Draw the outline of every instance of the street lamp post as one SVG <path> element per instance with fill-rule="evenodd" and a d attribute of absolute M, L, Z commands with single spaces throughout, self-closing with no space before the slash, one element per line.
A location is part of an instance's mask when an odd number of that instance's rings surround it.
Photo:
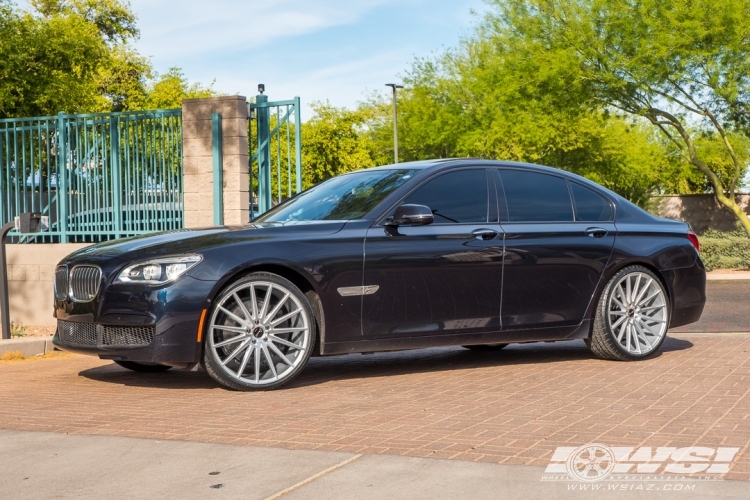
<path fill-rule="evenodd" d="M 2 339 L 11 339 L 11 328 L 9 310 L 9 305 L 8 282 L 6 261 L 5 250 L 6 236 L 9 231 L 15 228 L 15 222 L 9 222 L 0 228 L 0 320 L 2 324 Z"/>
<path fill-rule="evenodd" d="M 20 233 L 26 234 L 31 233 L 35 233 L 49 228 L 49 220 L 48 216 L 42 216 L 37 213 L 23 213 L 12 221 L 4 225 L 0 229 L 0 323 L 2 326 L 2 340 L 11 339 L 11 327 L 9 301 L 7 269 L 6 248 L 6 238 L 9 231 L 15 229 Z"/>
<path fill-rule="evenodd" d="M 394 163 L 398 163 L 399 156 L 398 155 L 398 142 L 397 119 L 397 89 L 401 89 L 404 87 L 393 83 L 385 84 L 393 89 L 393 124 L 394 146 Z"/>

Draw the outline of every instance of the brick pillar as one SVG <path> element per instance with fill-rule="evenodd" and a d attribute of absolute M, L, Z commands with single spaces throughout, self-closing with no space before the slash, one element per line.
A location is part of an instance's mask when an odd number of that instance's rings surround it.
<path fill-rule="evenodd" d="M 242 96 L 223 96 L 221 97 L 184 100 L 182 106 L 184 211 L 185 228 L 213 226 L 213 171 L 212 148 L 212 114 L 216 112 L 222 114 L 223 181 L 224 221 L 225 225 L 237 225 L 249 223 L 249 181 L 248 164 L 247 105 L 246 98 Z"/>

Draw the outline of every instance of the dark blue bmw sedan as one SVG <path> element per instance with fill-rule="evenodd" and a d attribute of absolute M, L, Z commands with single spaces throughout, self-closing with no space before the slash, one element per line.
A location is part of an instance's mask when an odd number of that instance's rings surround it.
<path fill-rule="evenodd" d="M 698 321 L 705 303 L 705 269 L 699 255 L 699 242 L 686 223 L 657 218 L 617 195 L 585 179 L 556 169 L 525 164 L 464 159 L 427 161 L 386 166 L 350 173 L 328 180 L 286 201 L 246 226 L 183 230 L 97 244 L 72 254 L 57 265 L 55 276 L 56 345 L 66 350 L 99 356 L 136 371 L 157 371 L 203 365 L 208 374 L 225 387 L 239 390 L 270 389 L 282 386 L 301 372 L 310 356 L 459 345 L 469 349 L 496 350 L 513 343 L 583 339 L 596 357 L 625 361 L 644 359 L 657 352 L 669 328 Z"/>

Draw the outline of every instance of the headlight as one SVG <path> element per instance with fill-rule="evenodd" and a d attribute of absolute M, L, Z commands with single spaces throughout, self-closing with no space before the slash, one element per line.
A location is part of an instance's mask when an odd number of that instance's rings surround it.
<path fill-rule="evenodd" d="M 177 279 L 202 260 L 202 256 L 198 255 L 189 255 L 185 256 L 170 257 L 140 262 L 126 267 L 119 275 L 116 282 L 127 283 L 163 284 Z"/>

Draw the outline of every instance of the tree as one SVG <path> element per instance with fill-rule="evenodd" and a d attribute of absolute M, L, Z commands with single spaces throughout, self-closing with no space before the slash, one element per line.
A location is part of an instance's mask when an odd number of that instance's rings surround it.
<path fill-rule="evenodd" d="M 305 189 L 331 177 L 344 173 L 374 166 L 374 146 L 366 134 L 368 121 L 373 116 L 369 109 L 350 110 L 335 107 L 327 103 L 314 102 L 310 105 L 316 114 L 302 126 L 302 142 L 304 146 L 303 177 Z"/>
<path fill-rule="evenodd" d="M 129 5 L 119 0 L 31 0 L 30 3 L 34 10 L 46 19 L 62 16 L 76 16 L 95 26 L 104 39 L 110 43 L 126 43 L 131 39 L 138 37 L 139 31 L 136 26 L 136 16 L 130 9 Z"/>
<path fill-rule="evenodd" d="M 162 75 L 157 75 L 154 79 L 148 86 L 146 92 L 147 96 L 144 103 L 145 109 L 167 109 L 180 107 L 183 99 L 211 97 L 216 95 L 216 91 L 212 89 L 213 82 L 211 86 L 205 87 L 198 83 L 190 84 L 180 68 L 173 67 L 166 73 Z"/>
<path fill-rule="evenodd" d="M 148 59 L 140 55 L 130 44 L 139 35 L 134 14 L 123 0 L 30 0 L 30 10 L 22 10 L 8 0 L 0 0 L 0 117 L 24 117 L 56 114 L 61 111 L 69 113 L 104 112 L 179 107 L 183 98 L 215 96 L 214 88 L 189 83 L 178 68 L 173 68 L 161 76 L 154 72 Z"/>
<path fill-rule="evenodd" d="M 676 162 L 651 130 L 639 123 L 632 123 L 599 107 L 581 106 L 586 97 L 579 88 L 561 85 L 558 79 L 532 86 L 514 54 L 507 53 L 493 41 L 481 27 L 474 35 L 436 58 L 417 60 L 404 78 L 405 90 L 399 94 L 399 150 L 402 161 L 444 157 L 481 157 L 540 163 L 555 166 L 587 177 L 642 205 L 646 205 L 654 192 L 658 191 L 666 174 L 674 171 Z M 392 158 L 392 138 L 389 101 L 374 97 L 366 105 L 376 110 L 371 133 L 378 157 Z"/>
<path fill-rule="evenodd" d="M 94 80 L 96 86 L 97 100 L 94 110 L 104 112 L 113 111 L 117 112 L 147 109 L 147 102 L 149 95 L 149 83 L 153 78 L 153 72 L 149 61 L 127 45 L 122 44 L 114 47 L 110 50 L 108 58 L 100 66 Z"/>
<path fill-rule="evenodd" d="M 63 110 L 71 112 L 89 110 L 96 105 L 96 90 L 93 82 L 100 66 L 109 58 L 107 48 L 95 26 L 78 16 L 55 16 L 49 19 L 35 17 L 19 11 L 6 2 L 0 6 L 0 117 L 51 115 Z"/>
<path fill-rule="evenodd" d="M 747 55 L 750 48 L 750 0 L 715 1 L 709 0 L 505 0 L 490 0 L 493 9 L 486 17 L 482 27 L 493 45 L 516 61 L 519 71 L 527 76 L 525 84 L 535 86 L 569 87 L 576 94 L 588 97 L 585 102 L 591 108 L 602 106 L 646 119 L 662 133 L 684 159 L 704 175 L 719 202 L 733 212 L 750 236 L 750 220 L 737 204 L 735 196 L 738 185 L 747 166 L 747 141 L 741 137 L 750 121 L 750 59 Z"/>

